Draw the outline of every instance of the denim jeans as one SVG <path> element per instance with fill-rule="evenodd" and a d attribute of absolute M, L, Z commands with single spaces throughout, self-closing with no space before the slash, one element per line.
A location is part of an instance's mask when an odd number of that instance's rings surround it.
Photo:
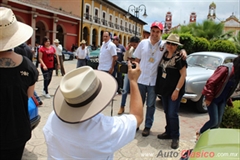
<path fill-rule="evenodd" d="M 34 95 L 38 102 L 42 101 L 41 100 L 37 93 L 35 92 L 37 91 L 34 91 Z"/>
<path fill-rule="evenodd" d="M 151 128 L 154 120 L 155 107 L 156 101 L 155 86 L 149 86 L 141 84 L 138 84 L 138 85 L 142 99 L 143 104 L 145 103 L 146 97 L 147 99 L 146 105 L 147 105 L 145 121 L 145 127 L 150 128 Z"/>
<path fill-rule="evenodd" d="M 44 70 L 42 67 L 41 70 L 43 75 L 44 81 L 43 80 L 44 85 L 44 89 L 43 89 L 47 95 L 48 93 L 48 87 L 50 83 L 51 82 L 53 69 Z"/>
<path fill-rule="evenodd" d="M 118 72 L 118 67 L 117 63 L 114 67 L 114 70 L 112 74 L 113 76 L 116 80 L 118 84 L 118 91 L 120 91 L 120 89 L 122 86 L 122 73 Z M 116 76 L 117 74 L 117 78 Z"/>
<path fill-rule="evenodd" d="M 128 77 L 128 74 L 125 74 L 123 86 L 123 89 L 121 103 L 121 107 L 125 107 L 127 96 L 130 89 L 130 85 Z"/>
<path fill-rule="evenodd" d="M 172 101 L 171 96 L 171 95 L 167 96 L 161 96 L 161 98 L 163 105 L 165 116 L 166 121 L 166 125 L 165 129 L 167 134 L 171 136 L 172 139 L 179 139 L 180 134 L 179 131 L 179 116 L 178 114 L 180 103 L 182 96 L 183 95 L 179 95 L 177 99 L 178 100 Z"/>
<path fill-rule="evenodd" d="M 208 121 L 204 124 L 200 130 L 200 133 L 202 133 L 209 129 L 218 128 L 222 120 L 223 114 L 225 110 L 226 102 L 226 100 L 223 100 L 223 101 L 217 104 L 215 102 L 211 102 L 211 104 L 207 107 L 209 116 L 209 121 Z"/>
<path fill-rule="evenodd" d="M 86 66 L 86 59 L 78 59 L 77 62 L 77 68 L 78 68 L 82 66 Z"/>

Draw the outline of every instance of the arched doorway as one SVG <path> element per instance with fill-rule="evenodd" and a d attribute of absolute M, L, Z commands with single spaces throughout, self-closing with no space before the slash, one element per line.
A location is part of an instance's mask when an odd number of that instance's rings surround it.
<path fill-rule="evenodd" d="M 35 40 L 36 38 L 36 42 L 40 43 L 41 45 L 42 43 L 43 38 L 46 36 L 46 28 L 43 22 L 39 21 L 36 23 L 36 34 L 35 32 L 36 35 Z"/>
<path fill-rule="evenodd" d="M 57 25 L 57 31 L 56 38 L 59 40 L 63 47 L 64 47 L 64 35 L 63 32 L 64 34 L 63 29 L 60 25 Z"/>
<path fill-rule="evenodd" d="M 92 31 L 92 46 L 96 46 L 97 44 L 97 31 L 98 30 L 94 29 Z"/>
<path fill-rule="evenodd" d="M 100 42 L 100 47 L 102 45 L 103 39 L 103 35 L 104 31 L 102 29 L 101 33 L 100 37 L 101 35 Z"/>
<path fill-rule="evenodd" d="M 122 42 L 122 36 L 121 35 L 117 36 L 119 37 L 120 41 L 119 43 L 123 45 Z"/>
<path fill-rule="evenodd" d="M 127 46 L 126 37 L 127 36 L 123 36 L 123 45 L 126 46 Z"/>
<path fill-rule="evenodd" d="M 86 42 L 87 41 L 88 44 L 86 45 L 91 45 L 88 38 L 89 32 L 87 27 L 84 27 L 83 30 L 83 38 Z"/>

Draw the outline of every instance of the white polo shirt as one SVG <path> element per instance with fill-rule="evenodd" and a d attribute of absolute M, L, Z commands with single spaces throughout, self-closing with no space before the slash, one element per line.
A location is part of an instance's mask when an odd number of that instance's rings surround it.
<path fill-rule="evenodd" d="M 80 48 L 79 46 L 76 52 L 76 57 L 77 55 L 78 59 L 85 59 L 87 55 L 91 54 L 89 52 L 89 51 L 85 45 L 85 47 L 83 50 L 81 45 Z"/>
<path fill-rule="evenodd" d="M 113 42 L 112 43 L 110 39 L 108 42 L 104 43 L 103 44 L 101 47 L 99 57 L 99 61 L 98 70 L 109 71 L 112 66 L 112 62 L 113 56 L 117 56 L 116 47 L 116 46 Z"/>
<path fill-rule="evenodd" d="M 59 56 L 62 56 L 62 52 L 63 48 L 61 44 L 60 45 L 59 43 L 57 47 L 54 43 L 53 47 L 55 48 L 56 52 Z"/>
<path fill-rule="evenodd" d="M 159 40 L 161 41 L 158 42 L 153 46 L 150 41 L 150 39 L 145 39 L 141 41 L 134 52 L 134 57 L 140 59 L 140 65 L 141 73 L 138 79 L 138 83 L 141 84 L 149 86 L 155 86 L 156 82 L 158 65 L 159 65 L 160 61 L 162 58 L 164 51 L 165 53 L 166 48 L 163 41 Z"/>
<path fill-rule="evenodd" d="M 133 140 L 135 136 L 136 132 L 137 121 L 135 117 L 131 114 L 111 117 L 105 116 L 101 113 L 88 120 L 81 123 L 72 124 L 66 123 L 60 120 L 52 110 L 43 129 L 44 134 L 47 146 L 48 160 L 52 159 L 57 160 L 68 160 L 72 159 L 77 160 L 112 160 L 113 158 L 114 152 L 121 148 Z"/>

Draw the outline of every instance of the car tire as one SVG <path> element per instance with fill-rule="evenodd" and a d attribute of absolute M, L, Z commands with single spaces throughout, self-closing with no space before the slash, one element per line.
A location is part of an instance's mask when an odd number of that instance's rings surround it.
<path fill-rule="evenodd" d="M 200 100 L 196 102 L 192 102 L 195 103 L 196 108 L 199 113 L 206 113 L 207 111 L 207 105 L 206 107 L 204 100 L 205 102 L 205 97 L 203 94 L 200 99 L 198 99 Z"/>

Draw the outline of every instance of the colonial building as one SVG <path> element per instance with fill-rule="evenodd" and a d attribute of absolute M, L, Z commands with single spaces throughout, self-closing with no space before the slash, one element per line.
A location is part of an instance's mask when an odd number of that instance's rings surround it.
<path fill-rule="evenodd" d="M 0 2 L 1 6 L 7 7 L 12 9 L 18 20 L 22 22 L 31 26 L 35 31 L 32 37 L 28 42 L 34 46 L 36 41 L 41 43 L 44 36 L 50 37 L 51 42 L 56 38 L 58 38 L 63 46 L 68 50 L 70 50 L 73 44 L 78 45 L 81 39 L 85 39 L 88 45 L 92 45 L 99 46 L 102 44 L 102 34 L 104 31 L 108 31 L 114 36 L 119 36 L 123 45 L 127 44 L 130 38 L 136 34 L 137 36 L 142 37 L 143 35 L 143 26 L 148 24 L 133 15 L 128 19 L 125 15 L 129 12 L 106 0 L 76 0 L 72 1 L 62 0 L 63 1 L 55 0 L 1 0 Z M 135 34 L 135 24 L 137 30 Z"/>
<path fill-rule="evenodd" d="M 143 39 L 148 39 L 150 35 L 150 32 L 146 30 L 143 30 Z"/>
<path fill-rule="evenodd" d="M 213 1 L 209 6 L 209 12 L 207 16 L 207 19 L 211 20 L 215 20 L 216 16 L 216 12 L 215 14 L 216 9 L 216 5 Z"/>
<path fill-rule="evenodd" d="M 195 12 L 192 12 L 190 15 L 189 23 L 195 23 L 196 21 L 197 16 Z"/>
<path fill-rule="evenodd" d="M 169 32 L 172 27 L 172 14 L 169 10 L 166 14 L 164 28 L 164 32 L 167 33 Z"/>
<path fill-rule="evenodd" d="M 225 33 L 229 31 L 233 31 L 233 36 L 237 36 L 240 31 L 240 20 L 236 18 L 236 17 L 233 13 L 231 16 L 224 21 L 221 22 L 224 23 L 224 33 Z"/>

